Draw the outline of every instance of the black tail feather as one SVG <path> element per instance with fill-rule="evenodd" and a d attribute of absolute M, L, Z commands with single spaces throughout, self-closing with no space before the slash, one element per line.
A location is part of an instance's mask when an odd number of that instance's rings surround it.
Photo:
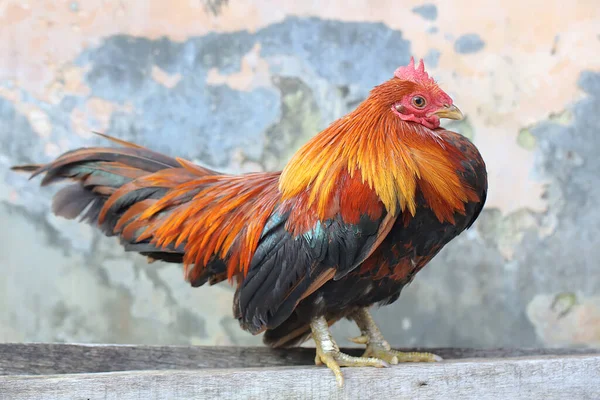
<path fill-rule="evenodd" d="M 40 164 L 28 164 L 30 165 L 25 165 L 13 166 L 10 168 L 12 171 L 21 172 L 34 172 L 44 166 Z M 33 176 L 29 178 L 33 178 Z"/>
<path fill-rule="evenodd" d="M 90 209 L 82 218 L 82 219 L 88 215 L 92 209 L 101 209 L 103 202 L 99 196 L 93 192 L 78 184 L 74 184 L 63 188 L 53 197 L 52 210 L 55 215 L 71 220 L 81 215 L 85 209 L 91 205 Z"/>

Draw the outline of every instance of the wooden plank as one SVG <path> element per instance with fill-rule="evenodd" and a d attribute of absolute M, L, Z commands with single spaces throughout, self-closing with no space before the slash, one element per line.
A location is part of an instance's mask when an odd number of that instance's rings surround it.
<path fill-rule="evenodd" d="M 331 372 L 324 367 L 295 367 L 173 371 L 144 371 L 42 376 L 0 376 L 0 400 L 118 399 L 123 400 L 143 399 L 150 400 L 191 398 L 198 399 L 350 399 L 492 399 L 600 399 L 600 355 L 586 356 L 557 356 L 447 361 L 439 363 L 418 363 L 404 364 L 385 369 L 365 368 L 344 368 L 345 386 L 339 389 Z"/>
<path fill-rule="evenodd" d="M 85 373 L 136 370 L 162 370 L 185 369 L 220 368 L 264 367 L 314 365 L 314 348 L 297 348 L 276 350 L 265 347 L 215 347 L 193 346 L 148 346 L 33 343 L 0 344 L 0 375 Z M 404 349 L 408 351 L 431 351 L 447 359 L 480 358 L 497 358 L 542 355 L 600 354 L 600 350 L 582 349 L 465 349 L 430 348 L 426 349 Z M 352 355 L 360 355 L 363 350 L 360 348 L 342 349 Z"/>

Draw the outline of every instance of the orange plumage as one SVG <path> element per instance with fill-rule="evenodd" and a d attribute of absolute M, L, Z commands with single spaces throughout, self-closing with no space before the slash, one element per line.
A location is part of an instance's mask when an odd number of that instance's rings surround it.
<path fill-rule="evenodd" d="M 242 327 L 254 333 L 266 331 L 264 341 L 277 347 L 299 343 L 310 334 L 312 322 L 324 317 L 329 324 L 375 303 L 390 303 L 397 299 L 403 286 L 446 244 L 475 221 L 485 201 L 487 185 L 486 167 L 476 148 L 462 136 L 439 127 L 440 119 L 463 117 L 451 100 L 426 73 L 422 62 L 417 68 L 413 62 L 398 69 L 390 80 L 374 88 L 367 99 L 353 111 L 336 121 L 301 148 L 281 172 L 254 173 L 236 176 L 220 173 L 181 159 L 175 159 L 114 138 L 121 148 L 87 148 L 68 152 L 49 164 L 14 168 L 45 175 L 42 185 L 68 179 L 76 182 L 57 193 L 53 208 L 55 213 L 70 219 L 82 214 L 83 219 L 100 227 L 107 236 L 118 236 L 126 249 L 144 254 L 151 259 L 184 264 L 185 278 L 194 286 L 230 279 L 238 281 L 233 310 Z"/>

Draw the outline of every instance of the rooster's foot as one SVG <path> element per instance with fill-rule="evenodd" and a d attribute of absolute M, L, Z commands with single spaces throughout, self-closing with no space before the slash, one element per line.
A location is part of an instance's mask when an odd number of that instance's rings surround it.
<path fill-rule="evenodd" d="M 330 334 L 328 324 L 325 318 L 321 317 L 316 319 L 311 323 L 312 335 L 316 345 L 316 351 L 315 364 L 320 365 L 324 364 L 332 370 L 340 387 L 343 386 L 343 376 L 340 367 L 385 367 L 389 366 L 387 362 L 379 358 L 371 357 L 354 357 L 341 352 Z"/>
<path fill-rule="evenodd" d="M 358 344 L 366 344 L 366 350 L 362 357 L 374 357 L 385 361 L 390 364 L 397 364 L 401 362 L 435 362 L 442 361 L 442 358 L 432 353 L 420 352 L 402 352 L 392 349 L 388 342 L 384 338 L 367 309 L 363 308 L 357 311 L 352 315 L 352 319 L 356 322 L 361 331 L 362 335 L 356 338 L 349 339 Z"/>

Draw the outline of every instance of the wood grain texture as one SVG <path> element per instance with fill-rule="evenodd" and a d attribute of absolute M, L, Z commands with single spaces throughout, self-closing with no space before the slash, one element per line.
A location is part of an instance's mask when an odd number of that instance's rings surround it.
<path fill-rule="evenodd" d="M 57 400 L 62 399 L 149 400 L 189 398 L 200 399 L 370 399 L 447 399 L 451 398 L 470 399 L 600 399 L 600 355 L 581 356 L 566 356 L 525 357 L 509 359 L 458 360 L 432 364 L 404 364 L 385 369 L 365 368 L 344 368 L 345 388 L 338 388 L 332 373 L 326 367 L 290 367 L 173 371 L 141 371 L 41 376 L 0 376 L 0 400 L 23 400 L 38 399 Z"/>
<path fill-rule="evenodd" d="M 274 367 L 281 366 L 314 366 L 314 348 L 296 348 L 277 350 L 264 347 L 232 347 L 174 346 L 104 345 L 38 343 L 0 343 L 0 375 L 29 375 L 106 372 L 138 370 L 158 370 L 220 368 Z M 600 354 L 600 350 L 582 349 L 474 349 L 428 348 L 426 349 L 404 349 L 410 351 L 431 351 L 446 359 L 483 358 L 499 358 L 542 355 L 569 355 Z M 343 351 L 353 355 L 361 355 L 362 348 L 347 348 Z"/>

